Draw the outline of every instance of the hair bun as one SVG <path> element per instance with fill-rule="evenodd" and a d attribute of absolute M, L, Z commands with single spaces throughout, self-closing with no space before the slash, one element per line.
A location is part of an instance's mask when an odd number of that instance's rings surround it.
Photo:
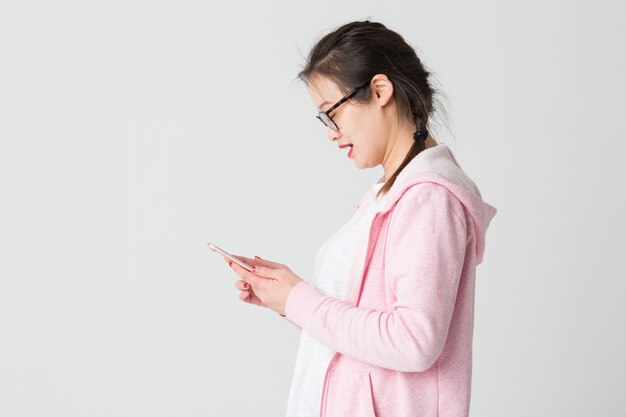
<path fill-rule="evenodd" d="M 425 127 L 424 129 L 415 131 L 412 138 L 415 140 L 426 140 L 426 139 L 428 136 L 428 131 Z"/>

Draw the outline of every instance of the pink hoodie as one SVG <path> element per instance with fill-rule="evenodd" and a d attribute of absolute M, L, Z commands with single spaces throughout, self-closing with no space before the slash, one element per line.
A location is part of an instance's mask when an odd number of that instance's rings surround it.
<path fill-rule="evenodd" d="M 325 417 L 463 417 L 469 414 L 471 384 L 475 273 L 476 267 L 483 259 L 486 231 L 497 210 L 483 201 L 477 188 L 471 190 L 432 171 L 410 171 L 398 187 L 392 187 L 382 206 L 373 218 L 363 267 L 349 289 L 346 301 L 322 295 L 304 280 L 290 290 L 285 309 L 286 318 L 335 352 L 326 372 L 322 394 L 320 416 Z M 437 151 L 448 152 L 461 173 L 460 165 L 446 146 L 441 144 Z"/>

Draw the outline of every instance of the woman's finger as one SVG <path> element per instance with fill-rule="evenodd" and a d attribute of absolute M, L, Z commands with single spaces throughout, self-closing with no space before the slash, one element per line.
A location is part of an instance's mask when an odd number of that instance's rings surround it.
<path fill-rule="evenodd" d="M 235 283 L 237 289 L 242 290 L 248 290 L 250 287 L 250 285 L 246 282 L 242 280 L 237 280 Z"/>
<path fill-rule="evenodd" d="M 244 290 L 240 291 L 239 298 L 243 301 L 247 303 L 256 305 L 262 307 L 267 307 L 256 295 L 252 289 L 248 289 L 250 290 Z"/>
<path fill-rule="evenodd" d="M 289 269 L 286 265 L 279 263 L 263 259 L 257 257 L 256 256 L 255 261 L 258 265 L 276 269 Z"/>
<path fill-rule="evenodd" d="M 256 262 L 255 259 L 245 257 L 245 256 L 238 255 L 232 254 L 232 256 L 242 261 L 251 266 L 256 266 Z"/>

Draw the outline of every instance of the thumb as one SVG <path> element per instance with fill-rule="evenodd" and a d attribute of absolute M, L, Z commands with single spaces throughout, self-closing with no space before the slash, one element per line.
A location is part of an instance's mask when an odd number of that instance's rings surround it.
<path fill-rule="evenodd" d="M 286 265 L 279 263 L 263 259 L 257 256 L 255 256 L 255 260 L 257 265 L 259 265 L 275 269 L 288 269 Z"/>
<path fill-rule="evenodd" d="M 256 265 L 253 274 L 263 278 L 272 279 L 279 279 L 278 272 L 279 274 L 279 270 L 265 266 Z"/>

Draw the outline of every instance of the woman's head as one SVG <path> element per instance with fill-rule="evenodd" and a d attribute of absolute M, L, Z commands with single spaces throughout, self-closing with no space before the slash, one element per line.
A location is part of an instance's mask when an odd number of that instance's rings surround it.
<path fill-rule="evenodd" d="M 307 84 L 308 92 L 319 111 L 325 111 L 343 98 L 355 88 L 360 87 L 353 96 L 329 113 L 339 131 L 328 126 L 327 131 L 330 140 L 337 141 L 339 145 L 352 144 L 352 157 L 359 168 L 381 166 L 399 166 L 391 175 L 387 174 L 385 183 L 379 194 L 386 193 L 393 183 L 398 174 L 411 159 L 425 148 L 423 140 L 413 140 L 413 133 L 427 129 L 429 118 L 433 110 L 433 97 L 435 92 L 428 80 L 429 75 L 414 51 L 400 35 L 377 22 L 359 21 L 346 24 L 326 35 L 316 43 L 310 52 L 304 67 L 297 76 Z"/>

